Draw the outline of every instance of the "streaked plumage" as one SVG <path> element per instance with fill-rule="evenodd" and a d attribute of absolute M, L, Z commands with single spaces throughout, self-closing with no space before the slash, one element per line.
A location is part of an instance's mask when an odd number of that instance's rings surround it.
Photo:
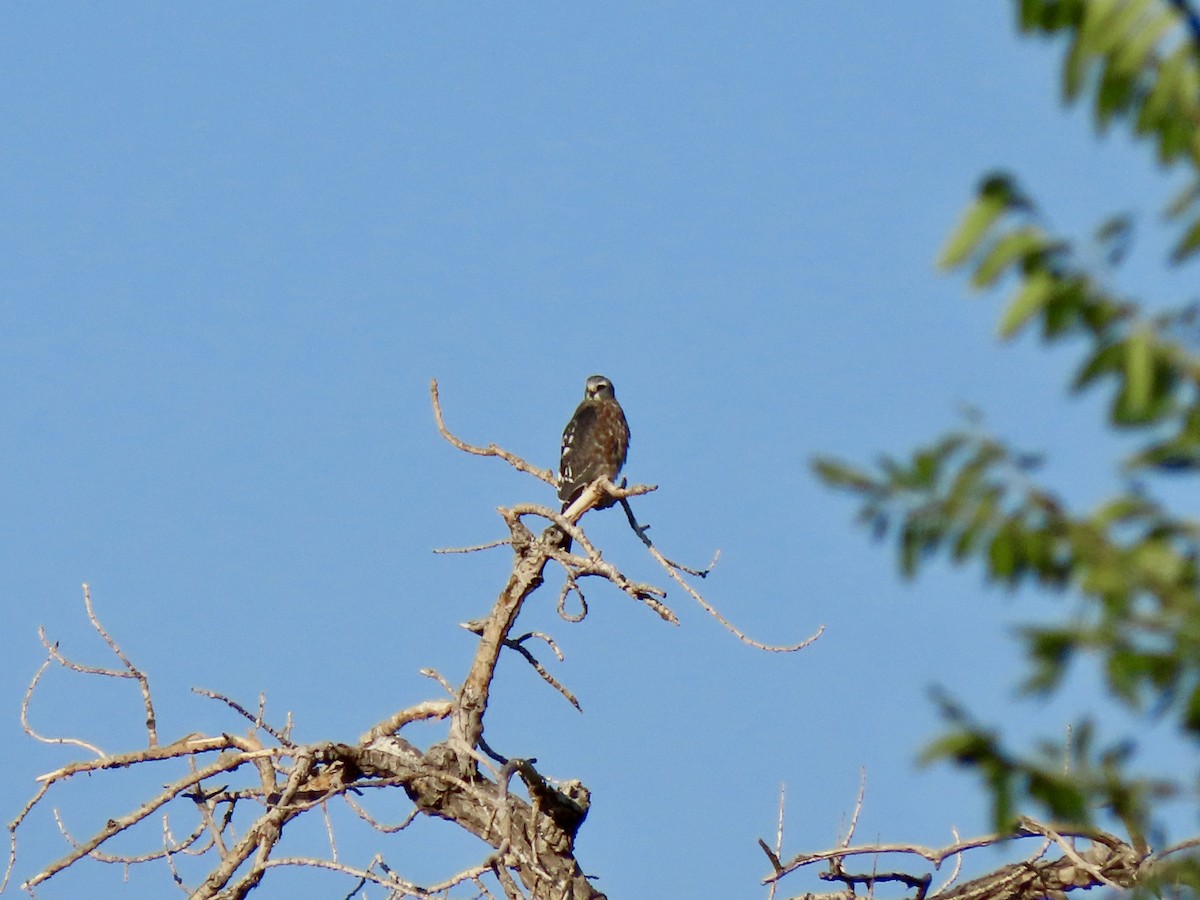
<path fill-rule="evenodd" d="M 563 501 L 564 510 L 595 480 L 602 477 L 614 480 L 625 462 L 629 446 L 630 434 L 624 412 L 615 397 L 611 381 L 602 375 L 593 375 L 585 382 L 585 396 L 563 431 L 560 462 L 558 497 Z"/>

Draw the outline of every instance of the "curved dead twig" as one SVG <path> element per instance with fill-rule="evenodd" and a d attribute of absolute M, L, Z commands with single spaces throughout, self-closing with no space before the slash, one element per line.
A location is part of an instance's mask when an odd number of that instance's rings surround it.
<path fill-rule="evenodd" d="M 557 479 L 551 471 L 534 466 L 518 456 L 492 444 L 486 447 L 480 447 L 467 443 L 451 433 L 445 424 L 440 402 L 438 384 L 435 378 L 430 381 L 430 394 L 438 430 L 442 437 L 458 449 L 473 455 L 500 458 L 518 470 L 534 476 L 557 489 Z"/>
<path fill-rule="evenodd" d="M 797 652 L 809 646 L 823 634 L 825 626 L 821 625 L 813 634 L 797 643 L 789 645 L 771 645 L 751 638 L 727 619 L 681 576 L 680 571 L 705 577 L 715 565 L 720 553 L 715 555 L 711 564 L 704 570 L 692 569 L 669 560 L 645 535 L 646 526 L 637 525 L 626 498 L 654 491 L 657 486 L 641 485 L 620 488 L 607 479 L 599 479 L 587 488 L 569 509 L 559 514 L 548 508 L 534 504 L 515 504 L 511 511 L 519 515 L 535 515 L 548 519 L 587 551 L 587 563 L 576 562 L 581 557 L 558 550 L 552 551 L 552 555 L 575 575 L 598 575 L 607 579 L 635 599 L 648 605 L 663 619 L 673 624 L 679 624 L 677 616 L 657 598 L 666 597 L 666 592 L 653 586 L 633 583 L 617 568 L 603 559 L 576 524 L 578 518 L 594 506 L 613 501 L 622 502 L 631 524 L 651 555 L 664 569 L 670 578 L 686 591 L 705 611 L 742 642 L 764 651 L 783 653 Z M 565 596 L 565 592 L 560 598 L 560 608 Z"/>
<path fill-rule="evenodd" d="M 589 611 L 586 599 L 573 574 L 567 569 L 567 576 L 561 589 L 557 601 L 556 610 L 561 619 L 570 623 L 579 623 L 585 619 Z M 580 610 L 577 614 L 567 613 L 566 608 L 566 599 L 571 593 L 575 594 L 579 599 Z"/>
<path fill-rule="evenodd" d="M 680 575 L 678 570 L 652 544 L 647 547 L 652 556 L 662 565 L 668 576 L 678 584 L 710 615 L 742 642 L 764 651 L 786 653 L 799 651 L 810 645 L 822 635 L 825 629 L 823 624 L 811 635 L 798 643 L 790 645 L 770 645 L 751 638 L 731 623 Z"/>
<path fill-rule="evenodd" d="M 574 694 L 551 675 L 524 645 L 517 641 L 509 641 L 505 644 L 520 653 L 535 670 L 541 678 L 564 697 L 577 711 L 582 712 L 581 706 Z"/>
<path fill-rule="evenodd" d="M 1200 847 L 1200 837 L 1195 837 L 1170 846 L 1157 854 L 1157 858 L 1165 858 L 1174 854 L 1198 847 Z"/>
<path fill-rule="evenodd" d="M 653 548 L 654 544 L 646 534 L 651 525 L 640 525 L 637 520 L 627 499 L 622 498 L 620 502 L 632 530 L 647 548 Z M 696 577 L 705 578 L 716 567 L 720 554 L 720 550 L 716 550 L 709 565 L 702 569 L 692 568 L 672 560 L 664 558 L 671 567 Z"/>
<path fill-rule="evenodd" d="M 397 825 L 387 825 L 380 822 L 359 805 L 349 794 L 343 794 L 341 798 L 355 813 L 361 819 L 377 831 L 384 834 L 396 833 L 405 829 L 415 821 L 420 812 L 416 807 Z"/>
<path fill-rule="evenodd" d="M 28 723 L 28 706 L 37 684 L 52 659 L 68 670 L 83 674 L 135 680 L 139 686 L 145 712 L 144 724 L 147 731 L 149 747 L 155 747 L 158 743 L 156 720 L 148 680 L 144 673 L 134 666 L 101 624 L 94 611 L 89 585 L 85 583 L 82 587 L 86 614 L 90 624 L 122 664 L 123 669 L 112 669 L 81 664 L 69 659 L 60 651 L 58 642 L 50 642 L 43 627 L 38 628 L 39 639 L 49 654 L 47 662 L 39 669 L 27 689 L 21 709 L 21 721 L 24 732 L 42 743 L 61 744 L 78 746 L 103 757 L 104 752 L 96 746 L 77 738 L 48 738 L 37 733 Z"/>
<path fill-rule="evenodd" d="M 53 645 L 54 649 L 36 672 L 26 690 L 20 709 L 20 721 L 23 732 L 40 743 L 76 746 L 86 750 L 100 757 L 105 756 L 104 751 L 97 746 L 81 739 L 69 737 L 48 737 L 40 734 L 29 724 L 28 711 L 33 694 L 39 682 L 52 661 L 56 659 L 55 653 L 58 645 Z M 42 639 L 44 645 L 50 646 L 46 640 L 43 629 L 39 628 L 39 635 Z"/>
<path fill-rule="evenodd" d="M 550 674 L 533 654 L 523 645 L 525 641 L 535 637 L 545 641 L 560 662 L 564 659 L 563 654 L 551 637 L 540 632 L 528 632 L 516 638 L 504 638 L 503 645 L 516 651 L 531 665 L 540 677 L 573 705 L 578 711 L 582 712 L 581 706 L 574 694 Z M 487 620 L 477 620 L 466 623 L 459 623 L 461 627 L 477 635 L 482 636 Z M 492 757 L 499 758 L 499 754 Z"/>

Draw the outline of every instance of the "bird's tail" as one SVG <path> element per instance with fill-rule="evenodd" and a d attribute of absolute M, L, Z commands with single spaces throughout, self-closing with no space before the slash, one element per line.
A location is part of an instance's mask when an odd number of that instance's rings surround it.
<path fill-rule="evenodd" d="M 572 540 L 571 536 L 560 528 L 562 532 L 563 537 L 559 544 L 560 548 L 565 552 L 570 552 L 572 545 Z M 568 500 L 563 503 L 561 512 L 565 513 L 570 506 L 572 501 Z"/>

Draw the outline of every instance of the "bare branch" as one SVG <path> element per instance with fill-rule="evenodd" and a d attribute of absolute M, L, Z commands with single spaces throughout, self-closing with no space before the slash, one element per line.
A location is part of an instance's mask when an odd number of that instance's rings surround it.
<path fill-rule="evenodd" d="M 1159 859 L 1200 846 L 1200 837 L 1196 837 L 1174 844 L 1157 854 Z"/>
<path fill-rule="evenodd" d="M 358 816 L 375 830 L 385 834 L 396 833 L 403 830 L 415 821 L 420 811 L 414 808 L 398 825 L 386 825 L 380 822 L 372 816 L 348 794 L 343 794 L 342 799 Z"/>
<path fill-rule="evenodd" d="M 651 544 L 648 548 L 651 554 L 663 567 L 667 574 L 689 594 L 705 611 L 741 641 L 758 649 L 770 652 L 794 652 L 806 648 L 822 635 L 825 627 L 821 624 L 816 632 L 798 643 L 791 645 L 768 645 L 749 637 L 726 619 L 693 588 L 679 573 L 678 569 L 670 563 L 656 547 Z"/>
<path fill-rule="evenodd" d="M 1024 818 L 1015 832 L 1007 834 L 992 834 L 964 841 L 960 840 L 946 847 L 933 848 L 912 844 L 875 844 L 853 847 L 843 846 L 814 853 L 801 854 L 784 864 L 774 865 L 775 870 L 764 882 L 776 881 L 796 869 L 823 861 L 841 861 L 851 856 L 893 854 L 911 855 L 923 858 L 937 867 L 948 857 L 960 855 L 965 851 L 1001 844 L 1028 837 L 1044 837 L 1050 842 L 1059 843 L 1063 837 L 1085 838 L 1106 849 L 1105 863 L 1116 867 L 1117 874 L 1089 861 L 1069 855 L 1054 864 L 1061 869 L 1064 862 L 1076 867 L 1065 873 L 1074 878 L 1080 872 L 1093 883 L 1113 883 L 1119 886 L 1128 886 L 1131 848 L 1115 836 L 1097 829 L 1055 829 Z M 962 887 L 952 891 L 933 895 L 940 898 L 962 897 Z M 853 880 L 862 881 L 866 876 L 850 876 Z M 1040 870 L 1039 878 L 1045 879 L 1048 872 Z M 1004 871 L 1005 878 L 1012 874 L 1007 867 Z M 1034 858 L 1038 858 L 1044 851 L 1044 847 Z M 1106 880 L 1097 881 L 1097 874 Z M 869 876 L 882 881 L 879 876 Z"/>
<path fill-rule="evenodd" d="M 450 701 L 427 701 L 404 709 L 374 726 L 360 738 L 360 744 L 368 744 L 380 737 L 394 734 L 406 725 L 412 722 L 433 719 L 443 719 L 449 716 L 452 710 L 452 705 Z"/>
<path fill-rule="evenodd" d="M 261 695 L 259 708 L 256 714 L 252 714 L 234 700 L 222 694 L 203 688 L 192 687 L 192 692 L 197 694 L 223 703 L 254 724 L 256 730 L 263 730 L 285 747 L 294 747 L 295 745 L 284 733 L 275 729 L 264 721 L 263 700 Z"/>
<path fill-rule="evenodd" d="M 954 854 L 954 866 L 949 876 L 933 893 L 939 894 L 947 890 L 950 886 L 954 884 L 960 873 L 964 856 L 962 852 Z M 961 838 L 956 828 L 952 826 L 951 831 L 956 843 L 960 842 Z"/>
<path fill-rule="evenodd" d="M 108 755 L 96 760 L 73 763 L 37 777 L 38 782 L 52 783 L 81 773 L 128 767 L 137 763 L 183 757 L 216 750 L 239 749 L 248 754 L 261 750 L 243 738 L 227 734 L 216 737 L 206 737 L 190 734 L 168 744 L 122 754 Z M 260 755 L 264 758 L 275 754 L 275 750 Z"/>
<path fill-rule="evenodd" d="M 54 786 L 71 782 L 75 776 L 162 762 L 187 769 L 168 778 L 163 790 L 80 842 L 58 821 L 71 850 L 26 881 L 29 891 L 84 858 L 128 866 L 163 859 L 175 884 L 184 887 L 176 857 L 212 855 L 213 864 L 192 898 L 244 898 L 272 868 L 299 866 L 336 872 L 358 883 L 351 895 L 367 884 L 379 885 L 396 896 L 433 897 L 460 885 L 476 887 L 480 897 L 494 897 L 483 879 L 495 879 L 510 900 L 602 900 L 574 857 L 574 839 L 591 806 L 588 789 L 578 781 L 552 782 L 534 769 L 535 760 L 504 758 L 484 741 L 484 719 L 501 650 L 517 651 L 547 683 L 578 709 L 580 701 L 544 667 L 532 650 L 533 641 L 542 641 L 561 663 L 564 656 L 552 637 L 539 631 L 513 632 L 525 600 L 543 584 L 545 566 L 552 561 L 562 566 L 566 578 L 556 606 L 563 619 L 580 620 L 589 609 L 579 584 L 584 577 L 603 579 L 672 624 L 679 624 L 660 587 L 633 581 L 591 542 L 578 523 L 589 510 L 606 508 L 656 489 L 601 479 L 587 487 L 567 511 L 528 503 L 498 510 L 510 531 L 506 540 L 452 551 L 471 552 L 507 544 L 514 550 L 511 574 L 486 615 L 464 626 L 479 636 L 474 656 L 460 687 L 430 668 L 421 671 L 441 685 L 447 696 L 402 708 L 368 729 L 355 744 L 294 742 L 290 711 L 282 729 L 267 724 L 263 695 L 254 711 L 222 694 L 197 687 L 195 694 L 219 701 L 251 725 L 246 735 L 192 733 L 164 746 L 159 745 L 148 681 L 100 624 L 85 585 L 85 605 L 90 622 L 122 664 L 110 670 L 70 661 L 41 634 L 49 656 L 29 685 L 21 719 L 31 737 L 82 747 L 96 758 L 75 761 L 42 776 L 38 790 L 10 825 L 10 858 L 3 884 L 7 884 L 16 861 L 16 831 Z M 132 679 L 140 685 L 150 747 L 111 755 L 76 738 L 42 739 L 28 725 L 28 711 L 35 688 L 52 660 L 79 674 Z M 437 885 L 419 886 L 395 873 L 379 854 L 363 869 L 341 856 L 331 797 L 342 797 L 352 814 L 381 834 L 395 834 L 423 814 L 452 822 L 490 845 L 490 856 Z M 277 855 L 283 831 L 291 820 L 319 810 L 329 845 L 328 858 Z M 446 430 L 435 381 L 430 391 L 439 432 L 450 443 L 471 455 L 494 456 L 554 487 L 555 476 L 496 446 L 476 447 Z M 413 807 L 398 825 L 385 824 L 350 794 L 401 788 Z M 149 851 L 114 854 L 108 840 L 135 827 L 163 808 L 161 837 Z M 448 726 L 445 740 L 422 751 L 399 734 L 407 724 L 444 719 Z M 185 839 L 174 841 L 164 806 L 174 800 L 189 801 L 198 819 Z M 703 578 L 709 572 L 677 565 L 651 550 L 681 585 L 680 572 Z M 781 871 L 783 795 L 772 866 Z M 523 519 L 531 515 L 550 525 L 537 537 Z M 519 774 L 528 798 L 509 791 L 509 779 Z M 572 592 L 579 597 L 580 613 L 569 615 L 564 604 Z M 278 745 L 263 747 L 266 734 Z"/>
<path fill-rule="evenodd" d="M 653 548 L 654 544 L 647 535 L 650 525 L 640 525 L 637 520 L 627 499 L 622 498 L 620 502 L 631 528 L 647 548 Z M 720 554 L 719 549 L 714 554 L 708 566 L 702 569 L 688 567 L 673 560 L 667 559 L 666 561 L 671 567 L 696 577 L 705 578 L 714 569 Z"/>
<path fill-rule="evenodd" d="M 777 863 L 782 850 L 782 845 L 784 825 L 784 818 L 786 795 L 786 785 L 781 783 L 778 811 L 776 838 L 773 853 L 769 853 L 770 858 Z M 767 900 L 773 900 L 778 885 L 777 881 L 773 880 L 769 883 Z M 764 843 L 760 840 L 760 844 Z"/>
<path fill-rule="evenodd" d="M 119 646 L 110 636 L 101 624 L 93 609 L 89 585 L 85 583 L 83 587 L 85 606 L 90 623 L 121 662 L 127 673 L 124 677 L 130 677 L 137 681 L 142 695 L 145 711 L 145 726 L 147 730 L 149 746 L 153 747 L 157 745 L 156 717 L 153 706 L 148 680 L 144 674 L 131 663 Z"/>
<path fill-rule="evenodd" d="M 100 757 L 104 757 L 104 752 L 98 747 L 81 739 L 66 737 L 45 737 L 33 729 L 28 720 L 28 710 L 32 696 L 41 678 L 52 661 L 60 658 L 56 656 L 57 645 L 53 645 L 50 654 L 36 672 L 26 690 L 20 709 L 20 721 L 25 734 L 40 742 L 48 744 L 73 745 L 89 751 Z M 44 646 L 51 647 L 45 638 L 44 631 L 39 628 L 39 635 L 42 639 Z"/>
<path fill-rule="evenodd" d="M 866 783 L 866 768 L 860 769 L 860 783 L 850 823 L 847 832 L 840 845 L 843 847 L 848 847 L 855 833 L 865 797 Z"/>
<path fill-rule="evenodd" d="M 564 620 L 571 623 L 581 622 L 588 614 L 588 605 L 584 595 L 576 580 L 574 573 L 569 568 L 565 570 L 567 575 L 557 600 L 556 609 L 559 616 Z M 580 610 L 576 615 L 566 612 L 566 599 L 571 593 L 575 594 L 579 599 Z"/>
<path fill-rule="evenodd" d="M 112 837 L 144 819 L 188 788 L 197 784 L 205 778 L 240 767 L 256 756 L 268 756 L 276 754 L 273 749 L 252 753 L 236 754 L 227 759 L 221 759 L 198 772 L 170 784 L 162 792 L 127 815 L 110 820 L 88 840 L 81 843 L 70 853 L 46 867 L 22 885 L 24 889 L 33 888 L 87 855 Z M 112 768 L 108 760 L 100 760 L 101 765 L 92 768 Z M 81 768 L 75 771 L 85 771 Z"/>
<path fill-rule="evenodd" d="M 483 544 L 465 547 L 451 548 L 435 548 L 432 552 L 435 554 L 461 554 L 477 552 L 511 544 L 511 540 L 506 538 Z"/>
<path fill-rule="evenodd" d="M 520 653 L 539 675 L 544 680 L 564 697 L 578 711 L 583 712 L 580 704 L 575 695 L 552 676 L 520 641 L 508 640 L 505 644 Z"/>
<path fill-rule="evenodd" d="M 497 457 L 507 462 L 519 471 L 532 475 L 553 487 L 557 487 L 557 480 L 552 471 L 535 467 L 519 457 L 492 444 L 487 447 L 480 447 L 469 444 L 452 434 L 446 427 L 440 403 L 438 385 L 436 379 L 431 379 L 430 386 L 431 399 L 438 430 L 442 437 L 458 449 L 473 455 Z"/>

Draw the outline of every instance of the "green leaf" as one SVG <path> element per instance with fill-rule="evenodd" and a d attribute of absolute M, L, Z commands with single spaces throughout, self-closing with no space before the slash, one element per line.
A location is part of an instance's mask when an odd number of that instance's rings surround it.
<path fill-rule="evenodd" d="M 811 463 L 816 475 L 829 486 L 848 488 L 862 492 L 869 491 L 876 487 L 875 483 L 867 474 L 840 461 L 829 457 L 816 457 Z"/>
<path fill-rule="evenodd" d="M 1108 23 L 1112 15 L 1119 7 L 1121 0 L 1093 0 L 1087 3 L 1082 25 L 1079 31 L 1079 39 L 1084 46 L 1086 52 L 1090 54 L 1105 52 L 1107 41 L 1106 36 Z"/>
<path fill-rule="evenodd" d="M 1123 0 L 1102 27 L 1103 50 L 1110 53 L 1114 64 L 1120 52 L 1126 44 L 1136 41 L 1137 25 L 1145 16 L 1150 7 L 1151 0 Z M 1168 13 L 1169 18 L 1174 19 L 1174 16 Z"/>
<path fill-rule="evenodd" d="M 1089 61 L 1094 57 L 1088 51 L 1077 33 L 1070 44 L 1064 59 L 1063 72 L 1063 79 L 1061 89 L 1063 100 L 1068 104 L 1072 104 L 1078 98 L 1083 86 Z"/>
<path fill-rule="evenodd" d="M 1118 497 L 1102 505 L 1091 518 L 1100 528 L 1105 528 L 1114 523 L 1126 521 L 1145 514 L 1154 507 L 1144 499 L 1131 494 L 1127 494 Z"/>
<path fill-rule="evenodd" d="M 1173 249 L 1171 255 L 1171 262 L 1175 264 L 1181 263 L 1194 254 L 1200 247 L 1200 218 L 1192 223 L 1183 236 Z"/>
<path fill-rule="evenodd" d="M 1184 724 L 1188 731 L 1195 733 L 1200 733 L 1200 686 L 1193 689 L 1188 699 L 1184 715 Z"/>
<path fill-rule="evenodd" d="M 989 287 L 998 279 L 1009 266 L 1042 249 L 1045 244 L 1045 238 L 1041 231 L 1033 226 L 1024 226 L 1005 235 L 996 241 L 979 264 L 971 279 L 972 286 L 978 289 Z"/>
<path fill-rule="evenodd" d="M 959 226 L 949 239 L 939 258 L 938 264 L 940 268 L 948 270 L 962 264 L 978 246 L 989 229 L 1004 212 L 1024 205 L 1024 201 L 1012 181 L 1007 175 L 998 174 L 987 177 L 980 189 L 978 199 L 968 210 Z"/>
<path fill-rule="evenodd" d="M 1137 73 L 1147 64 L 1148 58 L 1162 37 L 1178 23 L 1178 16 L 1172 9 L 1165 9 L 1156 16 L 1150 17 L 1129 39 L 1118 46 L 1113 55 L 1113 65 L 1120 70 L 1131 73 Z"/>
<path fill-rule="evenodd" d="M 1008 522 L 996 532 L 989 549 L 989 562 L 992 576 L 1002 581 L 1013 582 L 1018 572 L 1018 554 L 1020 539 L 1020 534 L 1013 522 Z"/>
<path fill-rule="evenodd" d="M 1032 771 L 1028 777 L 1028 788 L 1030 796 L 1041 802 L 1056 820 L 1071 823 L 1088 824 L 1086 797 L 1080 788 L 1061 777 L 1041 771 Z"/>
<path fill-rule="evenodd" d="M 1200 179 L 1197 179 L 1176 195 L 1166 209 L 1165 214 L 1168 219 L 1178 218 L 1188 211 L 1200 198 Z M 1189 49 L 1185 46 L 1178 49 L 1177 56 L 1179 51 L 1185 51 Z"/>
<path fill-rule="evenodd" d="M 981 759 L 991 756 L 993 751 L 990 743 L 985 736 L 973 731 L 958 730 L 946 734 L 934 740 L 925 747 L 918 758 L 919 764 L 924 765 L 943 760 L 950 760 L 962 765 L 974 764 Z"/>
<path fill-rule="evenodd" d="M 1126 341 L 1127 349 L 1125 355 L 1125 410 L 1134 420 L 1145 416 L 1151 401 L 1154 384 L 1153 336 L 1149 328 L 1143 326 L 1134 329 Z"/>
<path fill-rule="evenodd" d="M 1127 346 L 1125 341 L 1099 345 L 1090 358 L 1086 360 L 1074 378 L 1072 385 L 1072 390 L 1077 392 L 1085 388 L 1098 378 L 1120 371 L 1124 368 Z"/>
<path fill-rule="evenodd" d="M 1048 301 L 1052 296 L 1058 280 L 1043 268 L 1038 268 L 1028 275 L 1024 284 L 1003 315 L 999 325 L 999 335 L 1004 338 L 1009 338 L 1016 334 L 1032 316 L 1036 314 Z"/>
<path fill-rule="evenodd" d="M 1036 694 L 1047 694 L 1059 685 L 1077 648 L 1078 640 L 1075 631 L 1064 629 L 1025 628 L 1021 632 L 1027 644 L 1027 649 L 1034 666 L 1034 672 L 1022 686 L 1024 691 Z"/>
<path fill-rule="evenodd" d="M 1166 472 L 1177 472 L 1200 469 L 1200 447 L 1192 440 L 1171 439 L 1153 444 L 1128 459 L 1125 464 L 1126 469 L 1153 468 Z"/>

